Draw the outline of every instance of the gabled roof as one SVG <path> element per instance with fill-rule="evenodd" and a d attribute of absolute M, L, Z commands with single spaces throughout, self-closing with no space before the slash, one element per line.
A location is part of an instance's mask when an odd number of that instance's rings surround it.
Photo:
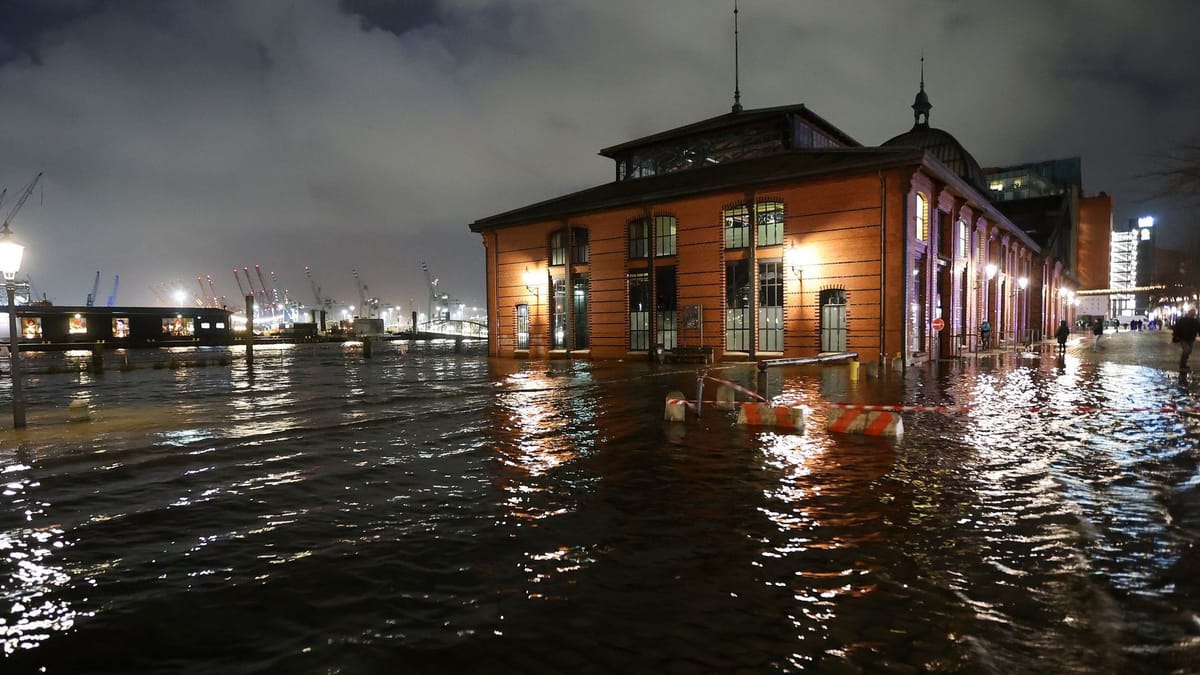
<path fill-rule="evenodd" d="M 849 147 L 861 147 L 860 143 L 809 109 L 803 104 L 788 105 L 726 113 L 721 115 L 605 148 L 601 149 L 599 154 L 612 158 L 624 151 L 643 146 L 652 145 L 663 141 L 677 139 L 781 116 L 798 115 L 817 128 Z"/>
<path fill-rule="evenodd" d="M 470 225 L 471 231 L 480 232 L 486 229 L 576 216 L 591 212 L 675 199 L 683 197 L 778 182 L 789 179 L 867 170 L 922 162 L 925 152 L 908 148 L 847 148 L 839 149 L 795 151 L 626 181 L 616 181 L 478 220 Z"/>

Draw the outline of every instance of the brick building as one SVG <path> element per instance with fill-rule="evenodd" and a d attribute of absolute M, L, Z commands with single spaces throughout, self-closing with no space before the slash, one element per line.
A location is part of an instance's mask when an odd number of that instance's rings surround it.
<path fill-rule="evenodd" d="M 857 352 L 864 361 L 901 355 L 908 364 L 977 349 L 979 324 L 986 316 L 997 338 L 1022 341 L 1044 332 L 1068 308 L 1049 302 L 1068 281 L 1062 265 L 1050 263 L 1038 244 L 992 205 L 978 164 L 950 134 L 929 126 L 930 104 L 922 83 L 914 105 L 914 127 L 877 147 L 865 147 L 802 104 L 733 112 L 601 150 L 615 162 L 615 181 L 472 222 L 485 243 L 490 355 L 505 357 L 562 358 L 654 358 L 655 352 L 704 346 L 720 361 Z"/>

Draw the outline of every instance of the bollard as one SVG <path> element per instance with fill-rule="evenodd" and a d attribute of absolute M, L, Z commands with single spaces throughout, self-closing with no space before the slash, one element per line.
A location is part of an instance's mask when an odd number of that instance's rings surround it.
<path fill-rule="evenodd" d="M 681 422 L 686 421 L 686 400 L 682 392 L 678 391 L 672 391 L 667 394 L 664 412 L 664 420 L 672 422 Z"/>
<path fill-rule="evenodd" d="M 101 348 L 98 342 L 92 349 L 91 360 L 91 370 L 96 373 L 103 372 L 103 358 Z"/>
<path fill-rule="evenodd" d="M 68 418 L 70 422 L 90 421 L 90 409 L 88 403 L 83 400 L 74 400 L 69 405 Z"/>
<path fill-rule="evenodd" d="M 741 404 L 736 423 L 745 426 L 768 426 L 779 427 L 803 431 L 805 422 L 805 416 L 804 409 L 799 406 L 773 406 L 767 403 L 746 402 Z"/>
<path fill-rule="evenodd" d="M 860 365 L 858 361 L 849 361 L 849 379 L 852 381 L 857 381 L 859 378 L 859 365 Z"/>

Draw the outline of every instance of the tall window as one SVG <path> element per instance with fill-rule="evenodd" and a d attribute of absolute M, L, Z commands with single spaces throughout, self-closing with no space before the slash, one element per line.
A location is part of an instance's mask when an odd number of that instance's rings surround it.
<path fill-rule="evenodd" d="M 525 350 L 529 349 L 530 341 L 529 309 L 528 304 L 518 304 L 515 309 L 516 319 L 516 348 L 519 350 Z"/>
<path fill-rule="evenodd" d="M 956 255 L 959 259 L 965 260 L 969 254 L 970 247 L 969 244 L 970 232 L 969 227 L 964 220 L 959 220 L 957 224 L 958 228 L 958 243 Z"/>
<path fill-rule="evenodd" d="M 677 346 L 678 326 L 678 317 L 676 300 L 677 294 L 677 281 L 675 266 L 668 266 L 655 268 L 656 322 L 656 344 L 661 345 L 664 349 L 673 350 Z"/>
<path fill-rule="evenodd" d="M 562 278 L 557 278 L 552 281 L 551 316 L 552 333 L 551 337 L 553 349 L 567 349 L 567 313 L 566 280 Z"/>
<path fill-rule="evenodd" d="M 585 264 L 589 262 L 588 230 L 585 228 L 577 227 L 572 229 L 573 241 L 572 262 L 576 264 Z"/>
<path fill-rule="evenodd" d="M 587 315 L 588 309 L 588 274 L 576 274 L 572 279 L 574 287 L 572 300 L 574 304 L 573 308 L 574 334 L 573 349 L 585 349 L 589 348 Z"/>
<path fill-rule="evenodd" d="M 766 246 L 783 244 L 784 224 L 784 211 L 782 202 L 765 202 L 756 205 L 757 225 L 757 246 Z"/>
<path fill-rule="evenodd" d="M 923 193 L 917 193 L 916 198 L 916 213 L 915 218 L 916 222 L 915 235 L 917 240 L 924 241 L 928 241 L 928 220 L 929 216 L 927 203 Z"/>
<path fill-rule="evenodd" d="M 647 258 L 649 254 L 649 224 L 646 219 L 642 218 L 630 222 L 628 227 L 629 237 L 629 259 Z"/>
<path fill-rule="evenodd" d="M 635 351 L 649 350 L 649 331 L 650 301 L 649 272 L 629 272 L 628 277 L 628 282 L 630 341 L 630 350 Z"/>
<path fill-rule="evenodd" d="M 676 254 L 676 247 L 677 219 L 673 216 L 655 216 L 655 256 L 672 256 Z"/>
<path fill-rule="evenodd" d="M 725 242 L 725 248 L 730 249 L 747 248 L 749 244 L 749 210 L 744 206 L 739 206 L 731 209 L 723 210 L 722 215 L 724 224 Z"/>
<path fill-rule="evenodd" d="M 759 348 L 766 351 L 783 352 L 783 295 L 784 285 L 782 260 L 773 260 L 759 262 L 759 289 L 758 330 Z"/>
<path fill-rule="evenodd" d="M 550 265 L 564 265 L 567 261 L 567 233 L 564 229 L 551 234 L 550 241 Z"/>
<path fill-rule="evenodd" d="M 750 321 L 751 302 L 750 271 L 749 262 L 745 260 L 726 262 L 725 294 L 726 298 L 726 349 L 732 351 L 749 351 L 751 346 Z"/>

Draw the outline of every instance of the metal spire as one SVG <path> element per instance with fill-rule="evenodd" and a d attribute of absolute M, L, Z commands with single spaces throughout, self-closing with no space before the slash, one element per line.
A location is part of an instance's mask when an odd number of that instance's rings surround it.
<path fill-rule="evenodd" d="M 731 111 L 735 113 L 743 111 L 740 102 L 739 62 L 738 51 L 739 53 L 738 36 L 738 11 L 737 0 L 734 0 L 735 52 L 735 84 L 734 103 Z"/>

